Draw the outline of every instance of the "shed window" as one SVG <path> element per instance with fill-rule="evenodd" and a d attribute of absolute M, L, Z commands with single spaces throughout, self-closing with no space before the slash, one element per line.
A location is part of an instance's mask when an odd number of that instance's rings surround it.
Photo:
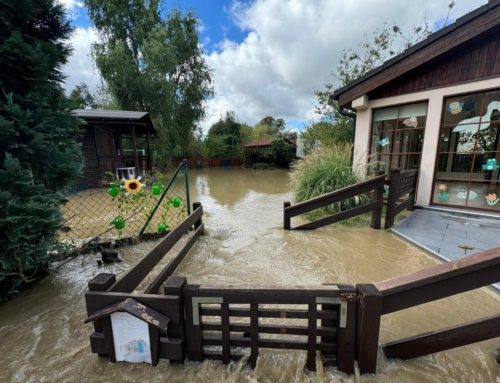
<path fill-rule="evenodd" d="M 409 169 L 420 164 L 426 120 L 427 110 L 427 102 L 420 102 L 422 103 L 410 104 L 374 110 L 371 140 L 371 161 L 377 161 L 379 164 L 378 168 L 383 171 L 387 172 L 392 168 Z"/>

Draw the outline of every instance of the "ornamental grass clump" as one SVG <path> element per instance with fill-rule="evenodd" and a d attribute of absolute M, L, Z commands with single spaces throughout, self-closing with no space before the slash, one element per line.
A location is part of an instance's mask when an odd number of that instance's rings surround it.
<path fill-rule="evenodd" d="M 352 146 L 349 144 L 333 144 L 335 145 L 324 146 L 316 149 L 304 156 L 303 160 L 292 163 L 290 176 L 291 184 L 294 190 L 294 201 L 297 203 L 349 186 L 362 181 L 359 175 L 351 167 L 351 150 Z M 307 219 L 314 220 L 324 216 L 330 215 L 365 204 L 369 201 L 369 196 L 365 194 L 341 201 L 316 210 L 306 214 Z"/>

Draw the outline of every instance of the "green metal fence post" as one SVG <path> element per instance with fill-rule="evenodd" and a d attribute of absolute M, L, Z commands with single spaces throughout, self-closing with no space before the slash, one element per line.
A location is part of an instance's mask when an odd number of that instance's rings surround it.
<path fill-rule="evenodd" d="M 188 169 L 188 163 L 187 159 L 185 159 L 183 160 L 185 179 L 186 197 L 187 211 L 188 217 L 191 213 L 190 194 L 189 184 Z"/>
<path fill-rule="evenodd" d="M 152 212 L 149 216 L 139 233 L 139 238 L 141 238 L 144 232 L 157 210 L 165 196 L 168 191 L 169 190 L 178 174 L 184 165 L 184 162 L 179 165 L 162 194 Z M 188 213 L 189 211 L 189 206 L 188 208 Z M 188 198 L 189 201 L 189 195 L 187 198 Z M 188 215 L 190 214 L 189 212 Z"/>

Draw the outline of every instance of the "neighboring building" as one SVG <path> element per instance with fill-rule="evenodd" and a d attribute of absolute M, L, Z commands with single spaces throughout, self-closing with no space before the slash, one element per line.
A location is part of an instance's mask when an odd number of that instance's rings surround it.
<path fill-rule="evenodd" d="M 82 126 L 84 133 L 82 141 L 82 151 L 85 162 L 82 179 L 78 183 L 91 187 L 99 187 L 103 181 L 110 179 L 104 173 L 109 172 L 116 174 L 116 169 L 133 168 L 136 175 L 151 171 L 150 141 L 151 135 L 156 135 L 156 131 L 148 112 L 76 109 L 71 112 L 86 122 Z M 125 138 L 128 142 L 124 143 Z"/>
<path fill-rule="evenodd" d="M 371 161 L 379 161 L 381 170 L 387 171 L 391 168 L 409 169 L 418 165 L 420 170 L 417 195 L 417 206 L 440 205 L 500 212 L 500 1 L 491 0 L 487 4 L 456 20 L 454 24 L 432 34 L 425 40 L 415 45 L 331 95 L 341 106 L 357 111 L 354 166 Z"/>
<path fill-rule="evenodd" d="M 245 148 L 245 163 L 247 167 L 252 167 L 256 163 L 268 162 L 267 156 L 266 158 L 265 154 L 265 150 L 270 147 L 271 143 L 278 139 L 270 139 L 266 140 L 261 140 L 253 141 L 242 146 Z M 293 139 L 281 139 L 285 141 L 297 147 L 297 141 Z"/>

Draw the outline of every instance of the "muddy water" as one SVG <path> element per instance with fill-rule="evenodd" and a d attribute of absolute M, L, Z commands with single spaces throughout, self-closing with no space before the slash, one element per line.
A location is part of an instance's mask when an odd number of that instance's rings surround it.
<path fill-rule="evenodd" d="M 380 355 L 377 376 L 344 375 L 333 368 L 319 368 L 316 373 L 305 371 L 305 352 L 262 349 L 255 371 L 242 361 L 225 366 L 215 360 L 202 363 L 187 362 L 184 366 L 171 365 L 163 359 L 156 368 L 119 362 L 115 364 L 90 353 L 88 337 L 93 327 L 82 323 L 86 317 L 83 294 L 88 280 L 102 271 L 120 273 L 153 247 L 155 243 L 145 243 L 122 250 L 126 262 L 98 269 L 92 256 L 70 262 L 59 271 L 0 307 L 0 382 L 177 382 L 500 382 L 499 373 L 493 354 L 499 342 L 494 340 L 408 361 L 389 361 Z M 206 212 L 204 219 L 207 231 L 176 271 L 193 283 L 275 285 L 307 285 L 338 282 L 349 283 L 374 282 L 434 265 L 439 261 L 407 244 L 386 231 L 337 227 L 307 232 L 286 232 L 282 230 L 282 202 L 291 199 L 286 173 L 282 171 L 255 172 L 243 170 L 210 169 L 190 172 L 192 201 L 201 200 Z M 388 341 L 498 313 L 500 309 L 500 297 L 486 288 L 383 317 L 380 341 Z"/>

